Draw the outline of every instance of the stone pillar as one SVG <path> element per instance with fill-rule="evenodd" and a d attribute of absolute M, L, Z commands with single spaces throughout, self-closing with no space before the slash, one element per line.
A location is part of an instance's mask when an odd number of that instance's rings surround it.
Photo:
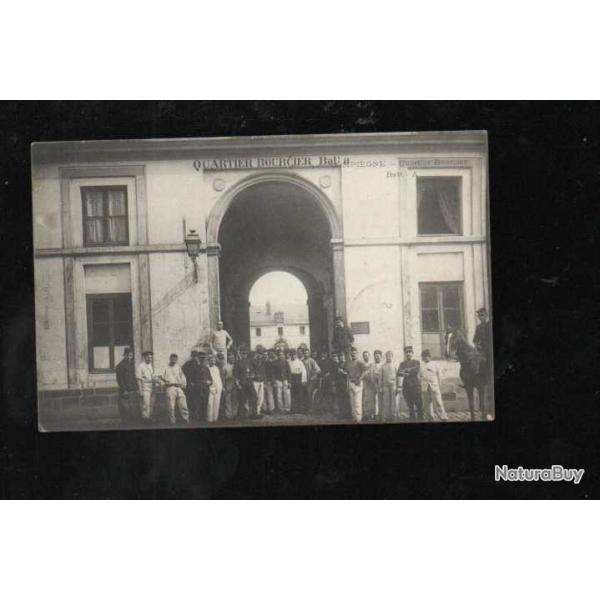
<path fill-rule="evenodd" d="M 328 347 L 328 332 L 326 315 L 322 297 L 309 297 L 307 302 L 310 326 L 310 344 L 311 348 L 320 351 Z"/>
<path fill-rule="evenodd" d="M 215 329 L 220 317 L 220 295 L 219 272 L 219 259 L 221 247 L 219 243 L 208 245 L 206 249 L 207 255 L 207 270 L 209 305 L 209 319 L 211 331 Z"/>
<path fill-rule="evenodd" d="M 235 295 L 233 305 L 234 305 L 232 331 L 230 331 L 236 345 L 237 346 L 244 345 L 250 350 L 250 316 L 249 312 L 250 304 L 247 297 Z"/>
<path fill-rule="evenodd" d="M 346 292 L 345 277 L 344 254 L 344 244 L 342 239 L 332 239 L 331 244 L 333 259 L 333 280 L 334 302 L 335 316 L 341 316 L 347 322 L 346 305 Z"/>

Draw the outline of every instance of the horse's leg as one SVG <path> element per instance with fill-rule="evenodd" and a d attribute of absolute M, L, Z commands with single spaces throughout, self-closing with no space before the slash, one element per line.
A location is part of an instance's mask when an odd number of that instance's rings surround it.
<path fill-rule="evenodd" d="M 477 388 L 478 391 L 479 405 L 481 411 L 482 419 L 485 419 L 486 415 L 485 407 L 486 403 L 486 384 L 480 383 Z"/>
<path fill-rule="evenodd" d="M 470 414 L 471 416 L 471 420 L 475 420 L 474 394 L 474 386 L 465 384 L 465 389 L 467 394 Z"/>

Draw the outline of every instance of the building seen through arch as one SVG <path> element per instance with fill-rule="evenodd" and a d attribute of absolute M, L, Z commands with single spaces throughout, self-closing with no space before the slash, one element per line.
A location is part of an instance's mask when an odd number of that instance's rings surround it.
<path fill-rule="evenodd" d="M 281 271 L 274 271 L 261 276 L 253 285 L 249 298 L 250 324 L 250 348 L 255 350 L 258 344 L 268 349 L 275 348 L 296 348 L 300 346 L 309 347 L 311 342 L 307 292 L 300 280 L 292 274 Z"/>

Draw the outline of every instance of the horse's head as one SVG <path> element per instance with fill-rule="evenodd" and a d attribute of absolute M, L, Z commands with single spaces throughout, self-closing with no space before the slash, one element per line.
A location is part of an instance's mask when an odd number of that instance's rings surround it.
<path fill-rule="evenodd" d="M 445 352 L 447 360 L 460 360 L 465 354 L 470 355 L 474 348 L 468 343 L 464 334 L 460 329 L 449 326 L 447 329 L 445 336 Z"/>

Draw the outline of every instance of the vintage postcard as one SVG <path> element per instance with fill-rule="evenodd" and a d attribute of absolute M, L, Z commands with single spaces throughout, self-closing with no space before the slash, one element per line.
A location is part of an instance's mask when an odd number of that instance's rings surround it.
<path fill-rule="evenodd" d="M 494 418 L 487 133 L 466 132 L 354 134 L 37 143 L 32 148 L 37 374 L 39 429 L 49 431 L 133 428 L 402 423 L 488 421 Z"/>

